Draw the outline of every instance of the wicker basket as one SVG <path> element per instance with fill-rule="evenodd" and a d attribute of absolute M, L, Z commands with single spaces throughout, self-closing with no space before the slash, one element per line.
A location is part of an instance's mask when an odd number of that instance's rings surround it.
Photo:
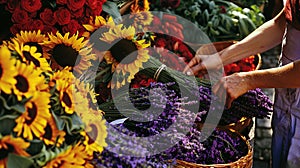
<path fill-rule="evenodd" d="M 237 41 L 219 41 L 221 42 L 216 42 L 208 44 L 201 45 L 201 47 L 197 50 L 197 54 L 209 55 L 214 53 L 219 52 L 224 49 L 228 47 L 233 44 L 237 43 Z M 254 54 L 255 58 L 254 63 L 256 67 L 256 70 L 260 68 L 262 63 L 261 62 L 261 56 L 259 53 L 255 55 Z"/>
<path fill-rule="evenodd" d="M 244 156 L 242 157 L 238 160 L 234 162 L 223 164 L 209 164 L 211 165 L 199 164 L 193 163 L 180 160 L 177 160 L 176 163 L 175 168 L 251 168 L 253 164 L 253 149 L 248 140 L 246 140 L 246 138 L 242 136 L 238 133 L 232 130 L 227 130 L 230 132 L 235 136 L 239 136 L 245 141 L 248 148 L 248 153 Z"/>

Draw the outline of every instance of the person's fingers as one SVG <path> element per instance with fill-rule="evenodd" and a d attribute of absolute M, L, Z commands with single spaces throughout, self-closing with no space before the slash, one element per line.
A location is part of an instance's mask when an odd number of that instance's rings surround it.
<path fill-rule="evenodd" d="M 196 57 L 195 57 L 184 67 L 183 72 L 183 73 L 187 73 L 190 69 L 192 67 L 196 64 L 198 63 L 196 62 L 198 62 Z"/>
<path fill-rule="evenodd" d="M 194 75 L 205 74 L 204 71 L 206 71 L 206 69 L 204 65 L 200 63 L 201 64 L 197 64 L 197 65 L 190 68 L 190 70 Z M 191 75 L 190 73 L 189 75 Z"/>

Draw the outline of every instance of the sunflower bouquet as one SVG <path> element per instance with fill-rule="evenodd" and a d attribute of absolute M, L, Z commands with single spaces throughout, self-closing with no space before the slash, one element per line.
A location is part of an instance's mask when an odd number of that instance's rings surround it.
<path fill-rule="evenodd" d="M 86 45 L 88 43 L 76 35 L 69 37 L 68 33 L 63 36 L 59 33 L 46 35 L 42 34 L 41 31 L 22 31 L 8 41 L 4 41 L 0 48 L 0 149 L 1 153 L 0 160 L 0 167 L 54 167 L 69 166 L 94 167 L 90 162 L 95 152 L 101 152 L 106 145 L 105 139 L 107 134 L 105 122 L 102 111 L 98 109 L 94 89 L 92 85 L 76 77 L 81 68 L 88 66 L 83 61 L 75 65 L 70 58 L 77 55 L 84 60 L 90 60 L 93 55 Z M 67 57 L 71 57 L 66 60 L 56 56 L 64 54 Z"/>

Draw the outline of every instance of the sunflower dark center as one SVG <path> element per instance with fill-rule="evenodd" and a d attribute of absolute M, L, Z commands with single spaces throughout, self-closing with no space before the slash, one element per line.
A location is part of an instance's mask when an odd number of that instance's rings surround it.
<path fill-rule="evenodd" d="M 1 160 L 7 157 L 10 152 L 11 154 L 14 150 L 14 147 L 12 145 L 8 144 L 5 145 L 7 145 L 7 149 L 6 149 L 2 147 L 0 150 L 0 160 Z"/>
<path fill-rule="evenodd" d="M 132 41 L 124 39 L 122 39 L 119 41 L 110 48 L 111 53 L 114 58 L 120 63 L 122 61 L 123 64 L 129 64 L 136 60 L 138 55 L 137 54 L 137 48 L 135 44 Z M 136 53 L 133 53 L 134 52 Z M 124 59 L 125 58 L 127 59 Z"/>
<path fill-rule="evenodd" d="M 25 57 L 29 62 L 33 62 L 33 63 L 36 67 L 40 67 L 40 63 L 39 60 L 38 60 L 32 56 L 29 52 L 25 51 L 23 51 L 23 54 Z"/>
<path fill-rule="evenodd" d="M 29 89 L 29 83 L 27 79 L 23 76 L 21 75 L 17 75 L 15 78 L 17 81 L 16 85 L 15 85 L 18 90 L 24 93 L 28 91 Z"/>
<path fill-rule="evenodd" d="M 48 124 L 47 124 L 44 130 L 45 130 L 45 133 L 43 137 L 46 139 L 51 140 L 52 139 L 52 135 L 53 133 L 50 125 Z"/>
<path fill-rule="evenodd" d="M 98 131 L 97 128 L 94 124 L 89 125 L 92 127 L 92 131 L 90 132 L 88 132 L 89 139 L 88 144 L 90 144 L 94 143 L 97 138 L 98 134 L 99 129 Z"/>
<path fill-rule="evenodd" d="M 3 73 L 3 69 L 1 63 L 0 65 L 0 79 L 2 77 Z"/>
<path fill-rule="evenodd" d="M 81 60 L 81 56 L 80 56 L 78 51 L 77 51 L 71 46 L 67 46 L 63 44 L 57 44 L 53 49 L 52 54 L 54 59 L 60 66 L 64 67 L 68 66 L 73 67 L 79 64 L 80 60 Z"/>
<path fill-rule="evenodd" d="M 37 115 L 37 107 L 33 102 L 32 107 L 33 108 L 28 108 L 28 115 L 30 118 L 30 119 L 25 121 L 26 124 L 29 125 L 34 121 Z"/>
<path fill-rule="evenodd" d="M 23 45 L 26 46 L 24 45 L 35 46 L 37 48 L 37 52 L 43 54 L 43 50 L 41 45 L 36 42 L 27 42 Z"/>
<path fill-rule="evenodd" d="M 70 97 L 68 93 L 64 92 L 63 93 L 62 100 L 68 107 L 72 107 L 72 102 Z"/>

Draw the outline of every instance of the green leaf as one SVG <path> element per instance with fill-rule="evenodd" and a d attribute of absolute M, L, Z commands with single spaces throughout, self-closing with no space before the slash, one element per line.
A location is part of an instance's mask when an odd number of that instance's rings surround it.
<path fill-rule="evenodd" d="M 16 102 L 19 104 L 11 105 L 13 106 L 8 105 L 6 99 L 0 95 L 0 103 L 2 102 L 3 107 L 8 110 L 14 110 L 18 112 L 23 113 L 25 112 L 25 105 L 26 101 L 30 100 L 28 99 L 26 99 L 21 102 Z"/>
<path fill-rule="evenodd" d="M 114 20 L 116 19 L 120 19 L 121 17 L 121 16 L 118 6 L 117 7 L 116 3 L 110 1 L 106 1 L 103 5 L 102 7 L 103 11 L 107 13 L 111 16 L 112 16 Z"/>
<path fill-rule="evenodd" d="M 30 140 L 30 145 L 27 149 L 26 151 L 32 156 L 39 154 L 42 150 L 44 146 L 43 141 L 39 140 L 32 140 L 31 142 Z"/>
<path fill-rule="evenodd" d="M 9 168 L 28 168 L 32 166 L 33 165 L 33 161 L 28 158 L 17 155 L 11 153 L 8 155 L 7 166 Z"/>
<path fill-rule="evenodd" d="M 14 120 L 15 119 L 10 119 L 6 118 L 2 120 L 0 120 L 0 133 L 3 135 L 7 135 L 12 133 L 13 132 L 13 128 L 14 128 L 16 124 Z"/>
<path fill-rule="evenodd" d="M 65 126 L 65 122 L 61 117 L 57 115 L 53 112 L 52 111 L 52 115 L 56 123 L 56 125 L 58 129 L 59 130 L 63 130 Z"/>

